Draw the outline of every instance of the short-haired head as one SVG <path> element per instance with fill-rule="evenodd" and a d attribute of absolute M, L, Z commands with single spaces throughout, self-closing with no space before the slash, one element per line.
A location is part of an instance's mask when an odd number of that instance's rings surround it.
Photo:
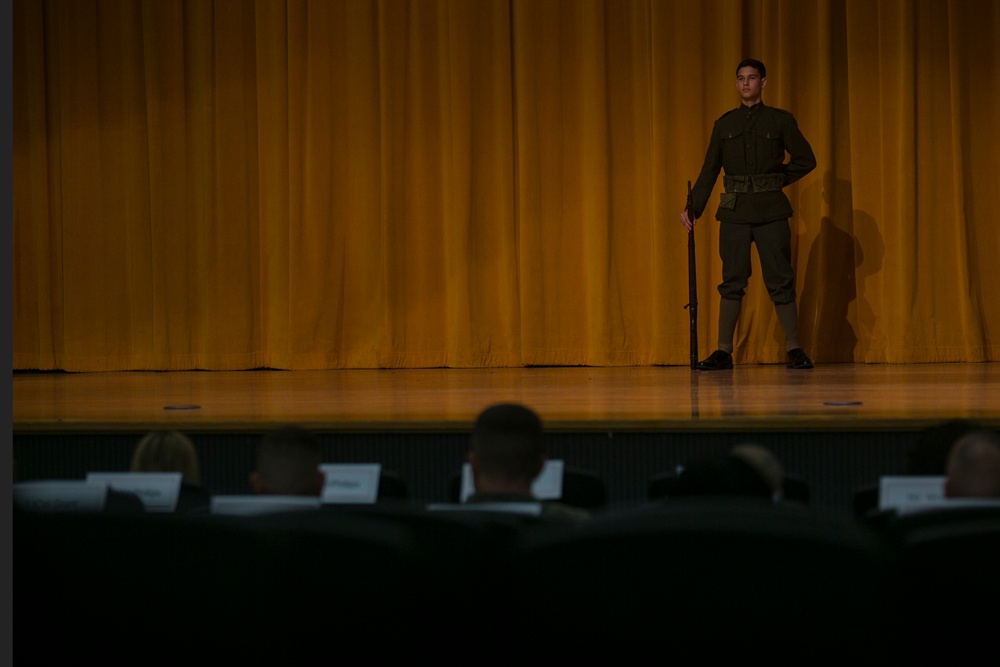
<path fill-rule="evenodd" d="M 317 496 L 321 494 L 324 479 L 319 467 L 322 462 L 322 448 L 316 435 L 298 426 L 282 426 L 265 433 L 257 444 L 255 469 L 250 478 L 251 487 L 256 494 L 273 495 Z"/>
<path fill-rule="evenodd" d="M 945 491 L 947 497 L 976 498 L 1000 498 L 1000 433 L 988 430 L 977 430 L 966 434 L 955 441 L 948 458 Z"/>
<path fill-rule="evenodd" d="M 541 421 L 538 415 L 528 407 L 513 403 L 503 403 L 490 406 L 479 414 L 472 429 L 469 457 L 473 467 L 477 492 L 483 491 L 483 481 L 496 483 L 510 488 L 517 487 L 527 492 L 544 464 L 544 439 Z"/>
<path fill-rule="evenodd" d="M 757 71 L 761 79 L 766 78 L 766 68 L 763 62 L 759 60 L 751 58 L 744 58 L 738 65 L 736 69 L 736 74 L 738 75 L 740 70 L 746 67 L 752 67 Z"/>
<path fill-rule="evenodd" d="M 200 470 L 196 452 L 192 441 L 185 435 L 177 431 L 157 430 L 147 433 L 142 437 L 134 450 L 130 466 L 131 472 L 180 472 L 185 483 L 200 485 Z"/>

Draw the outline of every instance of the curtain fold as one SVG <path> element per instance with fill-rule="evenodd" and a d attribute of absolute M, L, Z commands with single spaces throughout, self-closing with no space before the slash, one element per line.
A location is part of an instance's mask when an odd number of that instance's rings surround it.
<path fill-rule="evenodd" d="M 759 57 L 769 67 L 764 103 L 791 110 L 817 155 L 818 169 L 786 190 L 795 211 L 792 227 L 801 342 L 817 362 L 899 363 L 997 361 L 1000 304 L 990 291 L 1000 280 L 1000 229 L 991 218 L 1000 181 L 1000 5 L 969 0 L 711 0 L 700 3 L 664 0 L 15 0 L 13 8 L 13 368 L 81 371 L 281 368 L 296 369 L 688 364 L 687 236 L 678 221 L 688 182 L 698 173 L 714 120 L 739 103 L 733 75 L 741 57 Z M 781 363 L 784 339 L 755 261 L 736 334 L 736 358 L 741 363 Z M 715 348 L 720 267 L 715 209 L 720 183 L 696 229 L 701 356 Z"/>

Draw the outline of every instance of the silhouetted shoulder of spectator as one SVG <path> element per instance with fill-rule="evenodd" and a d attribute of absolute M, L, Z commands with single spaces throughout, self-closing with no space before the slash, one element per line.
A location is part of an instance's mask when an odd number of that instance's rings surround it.
<path fill-rule="evenodd" d="M 945 495 L 950 498 L 1000 498 L 1000 434 L 987 430 L 977 430 L 966 434 L 958 439 L 951 448 L 946 470 Z"/>
<path fill-rule="evenodd" d="M 141 499 L 135 493 L 108 488 L 103 510 L 104 514 L 124 515 L 141 514 L 145 514 L 145 506 Z"/>
<path fill-rule="evenodd" d="M 178 497 L 175 513 L 180 514 L 206 514 L 210 513 L 211 503 L 211 493 L 203 486 L 182 482 Z"/>
<path fill-rule="evenodd" d="M 703 459 L 686 466 L 678 476 L 671 490 L 673 496 L 680 497 L 703 496 L 716 496 L 755 497 L 772 499 L 774 495 L 773 487 L 758 472 L 753 466 L 741 457 L 727 454 L 722 456 Z"/>

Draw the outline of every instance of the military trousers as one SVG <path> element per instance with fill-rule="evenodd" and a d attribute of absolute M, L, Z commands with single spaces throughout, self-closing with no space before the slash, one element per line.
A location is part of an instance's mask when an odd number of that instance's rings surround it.
<path fill-rule="evenodd" d="M 751 244 L 756 245 L 764 282 L 771 300 L 778 305 L 795 301 L 794 274 L 791 264 L 791 235 L 789 221 L 784 219 L 763 223 L 734 223 L 720 222 L 719 251 L 723 266 L 723 275 L 718 290 L 722 298 L 736 300 L 742 299 L 752 271 L 751 260 Z"/>

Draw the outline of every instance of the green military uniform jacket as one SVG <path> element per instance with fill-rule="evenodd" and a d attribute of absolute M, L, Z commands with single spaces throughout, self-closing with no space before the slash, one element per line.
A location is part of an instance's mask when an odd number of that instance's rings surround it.
<path fill-rule="evenodd" d="M 691 193 L 692 207 L 697 217 L 701 216 L 719 174 L 723 169 L 725 190 L 721 195 L 715 219 L 723 222 L 746 223 L 759 223 L 791 218 L 793 210 L 782 188 L 800 179 L 815 168 L 817 159 L 790 112 L 765 105 L 761 102 L 751 107 L 741 106 L 723 115 L 715 122 L 703 166 Z M 784 161 L 787 152 L 790 161 Z"/>

